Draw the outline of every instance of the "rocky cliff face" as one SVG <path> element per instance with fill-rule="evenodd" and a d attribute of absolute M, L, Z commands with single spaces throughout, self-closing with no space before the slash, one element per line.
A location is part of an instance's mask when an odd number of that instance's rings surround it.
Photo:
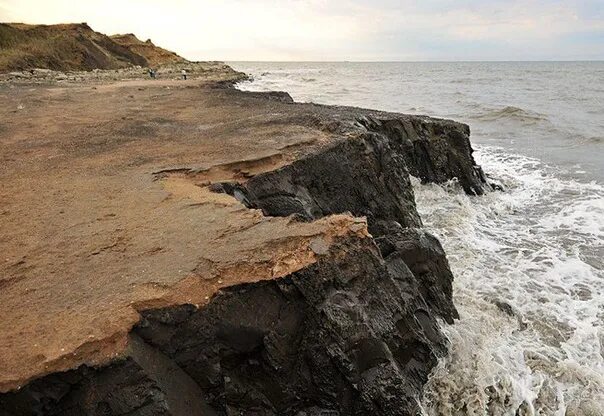
<path fill-rule="evenodd" d="M 446 342 L 439 329 L 437 317 L 452 321 L 456 314 L 450 298 L 451 278 L 442 249 L 435 239 L 421 231 L 408 229 L 391 235 L 383 245 L 385 257 L 371 240 L 345 241 L 338 249 L 339 253 L 284 278 L 266 282 L 236 286 L 223 291 L 203 308 L 187 305 L 146 311 L 133 333 L 151 352 L 130 348 L 129 357 L 99 369 L 86 367 L 45 377 L 30 384 L 20 391 L 0 396 L 2 415 L 201 415 L 206 414 L 229 415 L 407 415 L 416 413 L 421 390 L 431 369 L 446 352 Z M 182 409 L 174 404 L 187 399 L 191 404 Z M 148 355 L 162 357 L 168 364 L 164 364 Z M 194 386 L 185 394 L 181 385 Z M 405 261 L 412 257 L 411 269 Z"/>
<path fill-rule="evenodd" d="M 455 122 L 345 108 L 293 104 L 287 96 L 276 94 L 249 94 L 227 91 L 239 108 L 249 105 L 267 106 L 267 113 L 290 117 L 287 123 L 317 129 L 317 134 L 333 137 L 292 159 L 265 155 L 261 160 L 278 160 L 276 167 L 255 173 L 258 160 L 227 165 L 236 173 L 224 181 L 224 167 L 163 170 L 156 180 L 191 180 L 214 195 L 240 201 L 249 210 L 260 210 L 266 218 L 285 217 L 291 223 L 313 223 L 337 214 L 365 217 L 370 234 L 341 235 L 330 245 L 320 238 L 311 239 L 308 248 L 317 259 L 283 276 L 234 284 L 218 291 L 203 305 L 180 302 L 168 306 L 140 308 L 141 319 L 130 333 L 127 350 L 107 364 L 96 367 L 87 366 L 38 378 L 19 390 L 0 395 L 0 415 L 360 415 L 416 415 L 423 386 L 432 368 L 448 348 L 439 327 L 439 319 L 451 323 L 458 316 L 452 301 L 452 275 L 439 240 L 422 230 L 410 181 L 410 173 L 426 182 L 442 182 L 456 178 L 468 193 L 481 194 L 488 185 L 472 157 L 468 127 Z M 362 220 L 351 227 L 364 228 Z M 268 134 L 264 123 L 261 132 Z"/>
<path fill-rule="evenodd" d="M 402 260 L 403 253 L 393 252 L 385 260 L 370 241 L 346 242 L 341 249 L 346 255 L 333 257 L 277 281 L 235 287 L 217 296 L 209 306 L 200 310 L 190 307 L 148 311 L 135 331 L 147 342 L 178 363 L 195 381 L 204 393 L 207 403 L 219 414 L 298 415 L 340 414 L 345 415 L 409 414 L 417 410 L 417 399 L 429 371 L 447 350 L 435 318 L 439 315 L 421 298 L 418 280 Z"/>

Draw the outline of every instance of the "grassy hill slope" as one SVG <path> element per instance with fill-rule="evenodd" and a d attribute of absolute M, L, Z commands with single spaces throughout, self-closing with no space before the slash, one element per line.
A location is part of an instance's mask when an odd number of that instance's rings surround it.
<path fill-rule="evenodd" d="M 63 71 L 102 69 L 117 69 L 135 65 L 152 66 L 176 62 L 187 62 L 182 58 L 169 51 L 157 47 L 150 42 L 141 42 L 134 35 L 118 36 L 113 38 L 93 30 L 86 24 L 32 25 L 16 23 L 0 23 L 0 72 L 16 71 L 34 68 L 44 68 Z"/>

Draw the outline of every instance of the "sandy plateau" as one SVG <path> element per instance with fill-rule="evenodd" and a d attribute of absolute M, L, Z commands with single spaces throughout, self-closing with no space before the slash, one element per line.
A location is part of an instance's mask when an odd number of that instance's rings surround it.
<path fill-rule="evenodd" d="M 235 90 L 233 83 L 246 77 L 219 63 L 187 63 L 189 80 L 179 80 L 179 67 L 173 65 L 158 71 L 160 79 L 151 79 L 139 68 L 66 74 L 35 70 L 0 78 L 0 230 L 0 392 L 7 414 L 122 414 L 145 408 L 151 414 L 192 414 L 209 406 L 219 413 L 261 411 L 264 415 L 337 410 L 375 415 L 381 407 L 398 414 L 415 411 L 426 377 L 447 348 L 436 319 L 452 322 L 457 316 L 451 293 L 452 275 L 439 241 L 422 230 L 409 174 L 431 183 L 457 179 L 468 193 L 481 194 L 487 182 L 472 158 L 468 126 L 451 121 L 358 109 L 295 103 L 286 92 L 252 93 Z M 191 386 L 192 405 L 182 410 L 178 385 Z"/>
<path fill-rule="evenodd" d="M 328 139 L 325 132 L 288 121 L 292 117 L 272 101 L 210 86 L 200 79 L 185 82 L 172 80 L 126 81 L 100 85 L 0 85 L 1 119 L 0 129 L 1 223 L 0 310 L 3 318 L 0 324 L 0 388 L 4 391 L 20 386 L 33 377 L 87 363 L 102 363 L 123 350 L 128 332 L 138 318 L 137 309 L 180 303 L 203 304 L 222 287 L 238 283 L 284 276 L 316 260 L 310 243 L 319 240 L 326 246 L 341 236 L 366 233 L 363 220 L 340 214 L 311 223 L 297 222 L 288 218 L 264 217 L 260 210 L 250 210 L 229 195 L 214 193 L 207 188 L 214 181 L 226 181 L 270 170 L 295 158 L 300 146 L 306 151 Z M 190 169 L 199 172 L 191 175 L 169 172 Z"/>

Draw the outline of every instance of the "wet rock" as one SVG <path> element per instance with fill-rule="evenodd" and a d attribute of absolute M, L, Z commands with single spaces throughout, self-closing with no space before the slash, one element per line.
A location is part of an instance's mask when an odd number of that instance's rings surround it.
<path fill-rule="evenodd" d="M 498 308 L 500 310 L 508 315 L 512 317 L 516 316 L 516 313 L 514 309 L 509 303 L 499 300 L 495 300 L 494 303 Z"/>
<path fill-rule="evenodd" d="M 59 416 L 101 415 L 172 416 L 213 416 L 217 414 L 206 402 L 203 393 L 194 381 L 174 362 L 132 333 L 127 356 L 106 367 L 97 369 L 85 366 L 67 372 L 52 374 L 29 384 L 20 391 L 0 396 L 0 416 Z"/>
<path fill-rule="evenodd" d="M 286 103 L 294 103 L 293 99 L 289 93 L 281 91 L 270 91 L 266 92 L 249 92 L 250 95 L 255 96 L 259 98 L 271 100 L 278 101 Z"/>
<path fill-rule="evenodd" d="M 421 229 L 407 228 L 409 229 L 400 229 L 377 238 L 376 241 L 387 263 L 393 267 L 401 261 L 408 267 L 415 277 L 417 282 L 417 289 L 433 311 L 450 324 L 459 317 L 452 300 L 452 289 L 453 275 L 450 269 L 444 250 L 436 237 Z"/>
<path fill-rule="evenodd" d="M 148 311 L 135 332 L 172 359 L 193 378 L 204 392 L 210 405 L 220 414 L 291 415 L 323 412 L 345 415 L 409 415 L 416 411 L 418 399 L 431 368 L 446 351 L 446 342 L 430 309 L 416 289 L 415 277 L 408 269 L 391 269 L 375 248 L 358 245 L 345 248 L 349 254 L 343 258 L 326 260 L 283 279 L 231 288 L 216 296 L 207 307 L 200 309 L 190 306 Z"/>
<path fill-rule="evenodd" d="M 392 147 L 397 148 L 404 158 L 410 174 L 421 179 L 425 183 L 443 183 L 456 177 L 466 193 L 480 195 L 484 193 L 487 180 L 482 170 L 475 162 L 472 156 L 473 150 L 469 141 L 470 130 L 468 125 L 445 120 L 437 120 L 419 117 L 411 118 L 394 117 L 390 118 L 374 117 L 359 118 L 359 123 L 371 131 L 377 132 L 388 137 Z"/>
<path fill-rule="evenodd" d="M 50 375 L 33 382 L 17 392 L 0 395 L 0 416 L 41 416 L 120 415 L 129 414 L 141 416 L 162 415 L 169 415 L 165 394 L 159 388 L 156 381 L 152 380 L 133 359 L 125 359 L 100 369 L 83 366 L 78 369 Z"/>
<path fill-rule="evenodd" d="M 359 217 L 364 216 L 368 218 L 369 230 L 373 233 L 381 222 L 392 222 L 403 226 L 416 227 L 422 224 L 415 207 L 414 195 L 409 176 L 402 156 L 389 146 L 388 142 L 378 135 L 369 134 L 359 138 L 343 140 L 320 152 L 306 157 L 275 171 L 253 177 L 243 185 L 233 185 L 225 187 L 226 192 L 234 194 L 235 189 L 242 191 L 250 207 L 262 209 L 266 216 L 285 216 L 296 214 L 308 220 L 313 220 L 332 214 L 347 212 Z"/>
<path fill-rule="evenodd" d="M 517 319 L 519 327 L 522 330 L 526 329 L 528 326 L 526 322 L 524 322 L 523 318 L 519 311 L 510 304 L 502 300 L 497 299 L 493 301 L 493 302 L 498 309 L 509 316 Z"/>

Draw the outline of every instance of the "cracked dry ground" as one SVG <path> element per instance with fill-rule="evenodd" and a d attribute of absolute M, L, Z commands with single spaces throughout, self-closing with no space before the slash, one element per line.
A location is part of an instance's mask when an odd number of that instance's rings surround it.
<path fill-rule="evenodd" d="M 188 309 L 186 318 L 156 318 L 151 310 L 189 305 L 203 309 L 224 289 L 247 283 L 308 274 L 307 283 L 318 276 L 327 281 L 325 266 L 359 277 L 384 274 L 408 283 L 410 322 L 403 323 L 402 299 L 392 301 L 389 318 L 382 312 L 360 318 L 374 338 L 377 328 L 400 334 L 391 341 L 351 343 L 358 349 L 353 373 L 366 372 L 388 360 L 419 379 L 405 387 L 413 397 L 446 344 L 436 325 L 437 315 L 451 322 L 456 315 L 450 296 L 450 271 L 438 242 L 410 229 L 422 226 L 415 208 L 407 170 L 427 181 L 441 182 L 457 176 L 467 192 L 482 193 L 483 177 L 471 158 L 467 126 L 452 122 L 348 108 L 293 104 L 285 93 L 247 93 L 197 81 L 188 82 L 139 80 L 109 84 L 58 86 L 1 85 L 0 132 L 0 253 L 0 392 L 12 391 L 46 375 L 87 365 L 106 365 L 137 349 L 129 334 L 144 314 L 147 329 L 158 319 L 166 325 L 200 318 Z M 337 402 L 354 414 L 370 414 L 381 399 L 389 407 L 386 389 L 393 381 L 375 381 L 382 387 L 359 386 L 347 374 Z M 283 380 L 278 398 L 272 397 L 265 384 L 257 387 L 263 397 L 250 399 L 249 409 L 264 406 L 264 414 L 295 414 L 300 408 L 337 407 L 326 398 L 299 400 L 298 392 L 286 393 Z M 152 332 L 138 334 L 176 360 L 210 397 L 213 408 L 236 415 L 223 384 L 235 376 L 223 376 L 217 387 L 209 381 L 207 389 L 190 365 Z M 396 397 L 390 405 L 412 410 L 412 405 Z M 375 297 L 393 293 L 377 283 Z M 348 256 L 363 259 L 363 264 L 346 265 Z M 354 391 L 367 396 L 361 405 L 355 404 Z M 214 306 L 228 311 L 228 299 Z M 300 308 L 312 301 L 303 301 L 294 296 Z M 124 414 L 112 409 L 99 414 Z M 264 291 L 257 299 L 272 298 Z M 304 293 L 302 281 L 296 290 Z"/>

